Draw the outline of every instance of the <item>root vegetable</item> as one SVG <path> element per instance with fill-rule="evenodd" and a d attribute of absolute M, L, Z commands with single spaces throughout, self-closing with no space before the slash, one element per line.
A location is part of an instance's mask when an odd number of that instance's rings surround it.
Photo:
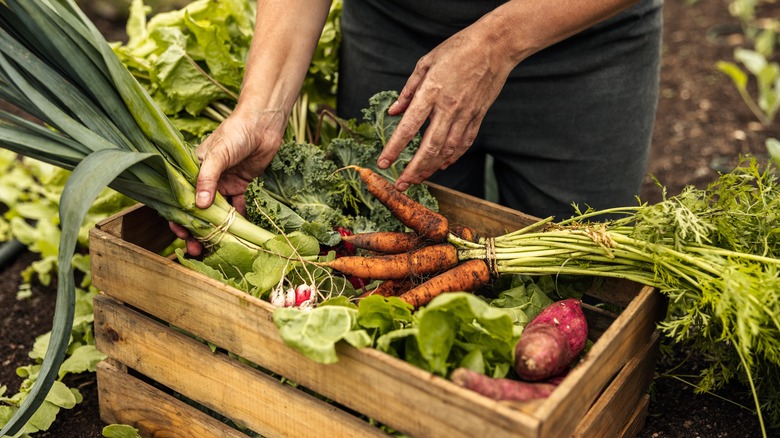
<path fill-rule="evenodd" d="M 473 259 L 460 264 L 434 277 L 402 294 L 400 298 L 405 301 L 416 307 L 423 306 L 442 293 L 458 291 L 473 291 L 485 284 L 490 280 L 490 273 L 486 263 L 482 260 Z"/>
<path fill-rule="evenodd" d="M 412 278 L 406 278 L 408 279 L 394 280 L 386 280 L 377 287 L 362 294 L 357 298 L 361 299 L 373 295 L 380 295 L 385 297 L 398 296 L 415 286 Z"/>
<path fill-rule="evenodd" d="M 515 368 L 518 375 L 524 380 L 533 381 L 544 380 L 564 373 L 584 349 L 587 341 L 587 323 L 582 308 L 581 301 L 577 299 L 566 299 L 551 304 L 536 316 L 525 328 L 515 349 Z"/>
<path fill-rule="evenodd" d="M 411 233 L 388 231 L 378 231 L 376 232 L 363 233 L 346 236 L 342 236 L 342 241 L 355 247 L 380 253 L 391 254 L 395 254 L 407 252 L 423 245 L 425 241 L 415 233 Z"/>
<path fill-rule="evenodd" d="M 402 192 L 397 190 L 389 181 L 370 169 L 357 166 L 350 166 L 349 168 L 356 170 L 359 174 L 367 189 L 377 200 L 390 210 L 392 214 L 406 226 L 415 231 L 418 235 L 434 242 L 440 242 L 446 239 L 449 232 L 448 221 L 444 216 L 431 210 L 410 198 Z"/>
<path fill-rule="evenodd" d="M 505 378 L 493 378 L 466 368 L 456 368 L 451 375 L 451 380 L 456 384 L 476 392 L 494 400 L 530 401 L 536 399 L 546 398 L 553 392 L 557 385 L 551 383 L 541 382 L 526 382 Z"/>
<path fill-rule="evenodd" d="M 346 275 L 351 275 L 366 279 L 382 280 L 410 278 L 416 276 L 435 273 L 447 270 L 457 265 L 458 261 L 457 249 L 453 245 L 445 243 L 422 247 L 407 253 L 365 257 L 357 256 L 352 256 L 337 258 L 324 264 Z"/>
<path fill-rule="evenodd" d="M 462 239 L 475 243 L 479 241 L 479 236 L 477 232 L 474 228 L 463 225 L 458 224 L 450 225 L 450 233 Z"/>

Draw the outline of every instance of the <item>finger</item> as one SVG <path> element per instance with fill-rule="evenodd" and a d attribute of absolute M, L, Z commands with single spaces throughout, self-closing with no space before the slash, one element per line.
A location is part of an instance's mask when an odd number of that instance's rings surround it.
<path fill-rule="evenodd" d="M 430 108 L 423 105 L 412 105 L 404 114 L 401 120 L 380 154 L 377 160 L 377 164 L 380 169 L 386 169 L 395 161 L 403 150 L 417 134 L 424 123 L 430 112 Z"/>
<path fill-rule="evenodd" d="M 427 67 L 422 67 L 419 62 L 418 65 L 408 79 L 405 85 L 399 94 L 398 99 L 392 104 L 388 110 L 389 114 L 394 116 L 402 113 L 407 110 L 407 109 L 411 103 L 416 91 L 421 83 L 427 72 Z"/>
<path fill-rule="evenodd" d="M 187 229 L 182 226 L 181 225 L 174 222 L 169 221 L 169 227 L 172 232 L 179 238 L 181 239 L 185 239 L 190 236 L 190 234 Z"/>
<path fill-rule="evenodd" d="M 238 213 L 243 216 L 246 216 L 245 197 L 243 194 L 241 195 L 237 195 L 232 197 L 231 203 Z"/>
<path fill-rule="evenodd" d="M 203 250 L 203 245 L 193 237 L 188 237 L 185 241 L 186 245 L 186 249 L 187 253 L 191 256 L 196 257 L 201 255 Z"/>
<path fill-rule="evenodd" d="M 396 181 L 396 187 L 400 190 L 405 190 L 412 184 L 420 184 L 438 169 L 439 169 L 446 159 L 454 153 L 454 145 L 446 145 L 449 133 L 451 129 L 450 125 L 452 119 L 452 115 L 442 115 L 437 117 L 435 113 L 431 118 L 431 124 L 426 131 L 424 135 L 419 148 L 410 162 Z M 442 154 L 446 146 L 448 150 L 447 157 Z M 461 131 L 462 128 L 455 128 Z"/>
<path fill-rule="evenodd" d="M 464 129 L 459 132 L 453 129 L 449 134 L 443 154 L 445 160 L 440 169 L 442 171 L 457 161 L 474 143 L 479 130 L 482 118 L 476 117 L 466 124 Z M 452 145 L 451 153 L 450 153 L 449 145 Z"/>
<path fill-rule="evenodd" d="M 196 184 L 196 207 L 203 209 L 207 208 L 213 203 L 219 180 L 227 164 L 220 160 L 217 155 L 210 153 L 205 156 L 201 165 Z"/>

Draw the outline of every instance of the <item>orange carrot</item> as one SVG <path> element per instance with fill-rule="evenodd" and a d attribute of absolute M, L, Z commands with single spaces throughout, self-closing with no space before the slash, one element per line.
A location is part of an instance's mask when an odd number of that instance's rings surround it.
<path fill-rule="evenodd" d="M 360 299 L 373 295 L 380 295 L 386 297 L 397 296 L 412 288 L 415 284 L 412 278 L 404 278 L 406 279 L 394 280 L 386 280 L 374 289 L 366 291 L 357 298 Z"/>
<path fill-rule="evenodd" d="M 436 276 L 401 295 L 401 299 L 411 304 L 416 308 L 425 305 L 441 293 L 459 291 L 472 291 L 485 284 L 490 280 L 490 275 L 487 264 L 483 260 L 477 259 L 473 259 L 465 262 Z"/>
<path fill-rule="evenodd" d="M 442 242 L 448 236 L 448 220 L 440 214 L 431 210 L 410 198 L 402 192 L 397 190 L 388 180 L 377 174 L 370 169 L 357 166 L 349 166 L 358 172 L 368 191 L 386 207 L 390 210 L 392 214 L 406 226 L 413 230 L 422 237 L 435 242 Z"/>
<path fill-rule="evenodd" d="M 404 253 L 419 247 L 423 245 L 424 240 L 414 233 L 397 232 L 389 231 L 380 231 L 376 232 L 363 233 L 346 236 L 342 236 L 342 241 L 351 244 L 355 247 L 381 253 L 392 254 Z"/>
<path fill-rule="evenodd" d="M 366 257 L 356 256 L 349 256 L 337 258 L 324 264 L 327 266 L 343 273 L 361 278 L 377 280 L 400 279 L 439 272 L 455 267 L 459 261 L 456 247 L 448 243 L 442 243 L 422 247 L 407 253 L 383 255 Z"/>
<path fill-rule="evenodd" d="M 479 241 L 479 236 L 477 232 L 474 228 L 459 224 L 455 224 L 450 226 L 450 233 L 458 237 L 471 242 L 475 242 L 475 243 Z"/>

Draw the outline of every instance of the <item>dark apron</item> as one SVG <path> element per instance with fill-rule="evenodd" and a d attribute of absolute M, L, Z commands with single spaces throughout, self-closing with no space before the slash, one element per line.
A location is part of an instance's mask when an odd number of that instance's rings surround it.
<path fill-rule="evenodd" d="M 437 172 L 429 180 L 484 198 L 486 156 L 492 156 L 499 203 L 538 216 L 556 215 L 560 220 L 573 214 L 572 203 L 599 208 L 635 204 L 645 171 L 657 104 L 662 23 L 662 0 L 644 0 L 620 14 L 528 58 L 516 67 L 483 122 L 475 143 L 463 157 L 446 170 Z M 502 2 L 466 0 L 423 1 L 344 0 L 342 21 L 343 38 L 340 59 L 338 112 L 343 117 L 358 117 L 372 95 L 383 90 L 401 90 L 418 60 L 448 37 L 472 23 Z"/>

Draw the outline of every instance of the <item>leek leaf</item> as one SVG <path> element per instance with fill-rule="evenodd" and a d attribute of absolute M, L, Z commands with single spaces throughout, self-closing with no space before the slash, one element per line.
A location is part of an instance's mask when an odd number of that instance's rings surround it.
<path fill-rule="evenodd" d="M 142 154 L 120 150 L 105 150 L 93 153 L 84 159 L 74 170 L 66 184 L 61 198 L 60 211 L 62 234 L 59 251 L 58 287 L 55 312 L 50 342 L 37 379 L 28 396 L 6 426 L 0 432 L 0 436 L 15 434 L 20 430 L 46 398 L 56 379 L 61 365 L 64 359 L 73 322 L 75 305 L 75 283 L 71 261 L 75 251 L 80 226 L 92 204 L 105 187 L 128 168 L 155 155 L 151 154 Z"/>

